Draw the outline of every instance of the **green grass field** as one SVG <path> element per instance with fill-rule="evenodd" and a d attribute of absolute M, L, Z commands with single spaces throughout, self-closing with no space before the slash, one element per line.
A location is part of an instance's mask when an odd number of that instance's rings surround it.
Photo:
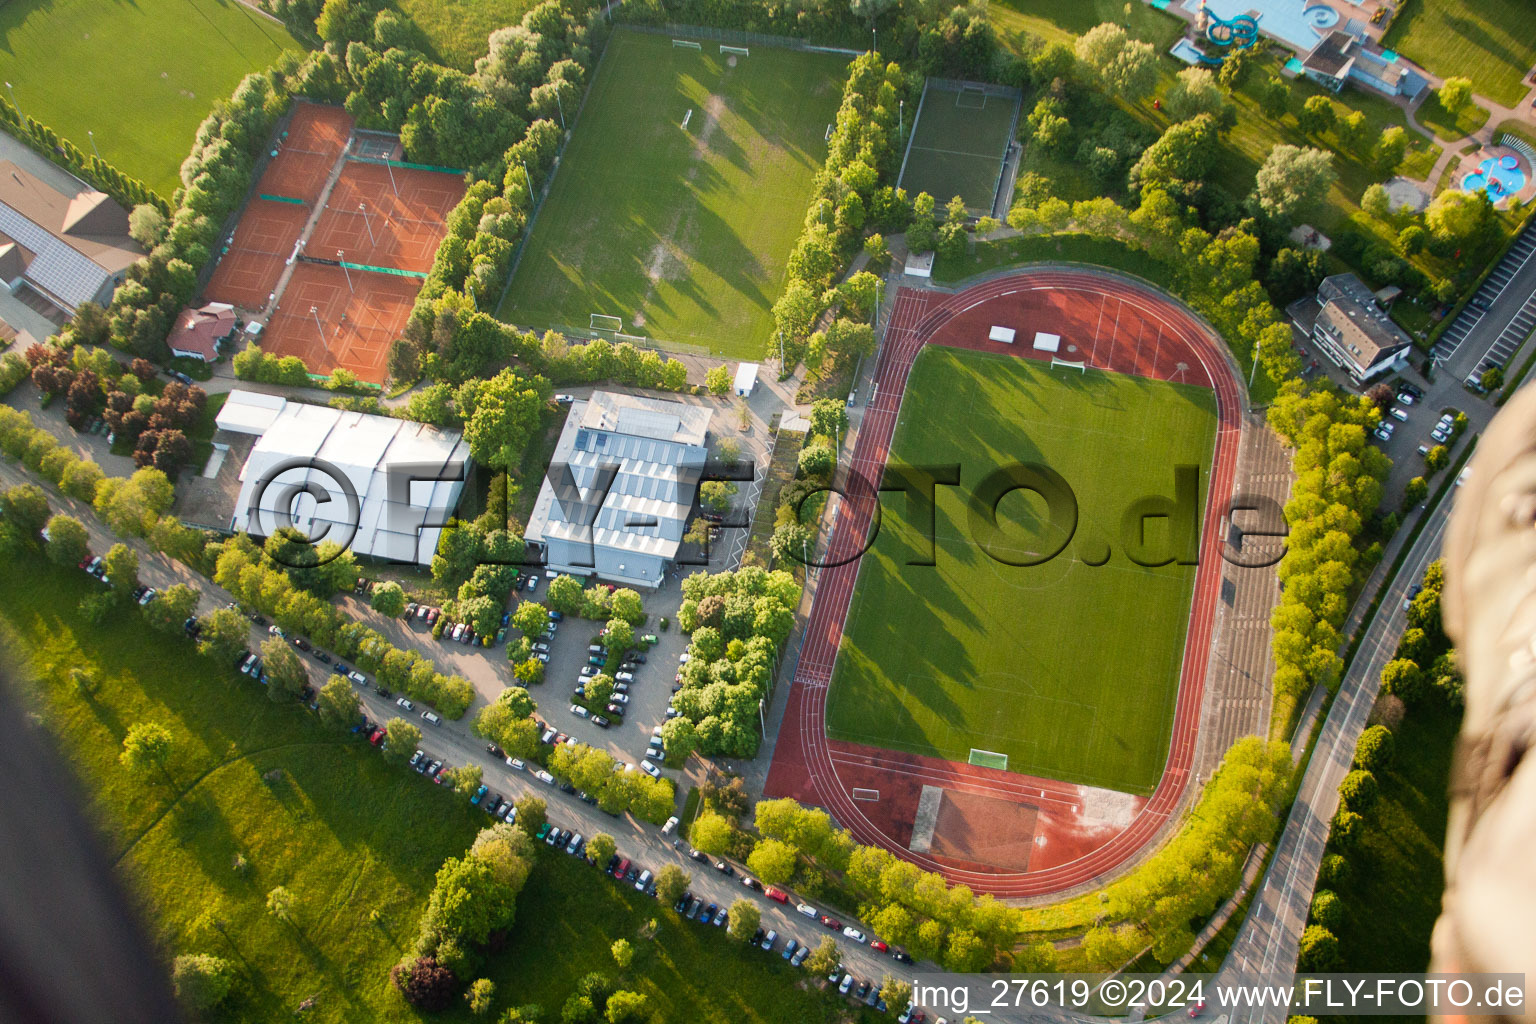
<path fill-rule="evenodd" d="M 227 98 L 245 74 L 266 68 L 282 49 L 302 48 L 284 27 L 235 0 L 154 0 L 145 4 L 87 0 L 14 0 L 0 6 L 0 71 L 22 113 L 50 126 L 88 155 L 93 141 L 103 158 L 169 199 L 178 185 L 177 172 L 190 149 L 197 126 L 219 100 Z"/>
<path fill-rule="evenodd" d="M 303 998 L 317 998 L 304 1020 L 315 1022 L 471 1021 L 462 1000 L 444 1014 L 420 1015 L 402 1001 L 387 980 L 388 967 L 408 950 L 442 859 L 462 853 L 488 819 L 461 799 L 384 760 L 362 741 L 326 730 L 307 711 L 267 700 L 261 687 L 192 651 L 187 642 L 144 630 L 136 609 L 124 610 L 103 627 L 85 627 L 75 608 L 79 598 L 100 588 L 82 574 L 55 568 L 37 555 L 23 553 L 0 582 L 0 655 L 25 704 L 54 736 L 87 800 L 86 810 L 158 946 L 168 958 L 183 952 L 208 952 L 236 961 L 238 978 L 228 1003 L 199 1020 L 255 1023 L 289 1019 Z M 591 970 L 615 973 L 608 946 L 616 938 L 629 937 L 637 952 L 623 985 L 646 992 L 667 1020 L 731 1024 L 817 1024 L 846 1021 L 835 998 L 799 987 L 804 975 L 770 955 L 725 940 L 721 931 L 692 925 L 627 887 L 609 884 L 593 869 L 541 847 L 535 871 L 519 900 L 517 924 L 505 950 L 491 957 L 485 972 L 498 986 L 495 1016 L 510 1005 L 543 1001 L 553 1018 L 578 979 Z M 130 776 L 117 761 L 127 726 L 146 719 L 165 723 L 176 740 L 168 781 Z M 264 910 L 265 893 L 281 883 L 296 895 L 295 927 L 278 922 Z M 194 930 L 191 923 L 206 909 L 225 921 L 228 937 Z M 84 696 L 67 680 L 76 666 L 93 673 L 96 691 Z M 637 935 L 652 917 L 659 925 L 652 942 Z M 231 867 L 237 852 L 250 864 L 244 876 Z M 551 800 L 551 819 L 560 822 L 559 796 Z M 275 768 L 284 774 L 276 784 L 262 778 Z"/>
<path fill-rule="evenodd" d="M 1385 46 L 1395 49 L 1440 76 L 1466 75 L 1473 83 L 1474 91 L 1508 107 L 1517 104 L 1525 92 L 1522 78 L 1536 63 L 1536 33 L 1533 29 L 1533 12 L 1528 0 L 1422 0 L 1404 6 L 1383 40 Z"/>
<path fill-rule="evenodd" d="M 625 332 L 702 347 L 726 356 L 759 356 L 770 334 L 770 309 L 782 287 L 785 264 L 802 225 L 814 175 L 825 159 L 825 132 L 839 105 L 845 58 L 756 47 L 733 68 L 711 43 L 701 51 L 677 48 L 665 37 L 620 30 L 609 43 L 561 166 L 497 316 L 523 326 L 587 328 L 592 312 L 620 316 Z M 679 127 L 691 110 L 688 129 Z"/>
<path fill-rule="evenodd" d="M 828 730 L 836 738 L 965 762 L 973 747 L 1008 754 L 1010 770 L 1138 793 L 1150 792 L 1160 776 L 1170 736 L 1194 567 L 1141 568 L 1128 561 L 1120 543 L 1120 518 L 1136 498 L 1173 494 L 1173 465 L 1194 464 L 1208 468 L 1216 427 L 1214 394 L 1207 389 L 1099 372 L 1052 371 L 1036 362 L 934 346 L 919 355 L 905 393 L 891 461 L 918 466 L 961 464 L 961 486 L 937 488 L 934 567 L 906 564 L 928 550 L 901 497 L 886 500 L 881 533 L 864 560 L 829 697 Z M 973 539 L 968 502 L 978 482 L 996 467 L 1017 462 L 1046 464 L 1064 477 L 1075 493 L 1080 515 L 1075 539 L 1056 557 L 1035 568 L 1004 565 Z M 1038 497 L 1020 492 L 1003 498 L 997 509 L 1006 540 L 989 550 L 1047 551 Z M 1096 569 L 1077 559 L 1076 551 L 1108 541 L 1114 557 Z M 957 417 L 957 401 L 972 413 Z"/>
<path fill-rule="evenodd" d="M 425 43 L 424 50 L 447 65 L 469 72 L 474 70 L 474 61 L 488 53 L 488 36 L 498 28 L 519 23 L 528 10 L 535 6 L 534 0 L 397 0 L 398 6 L 420 30 Z"/>
<path fill-rule="evenodd" d="M 934 197 L 939 208 L 953 196 L 960 195 L 969 208 L 991 212 L 1004 155 L 1011 138 L 1017 100 L 991 95 L 980 101 L 985 104 L 979 108 L 960 105 L 974 100 L 956 92 L 930 88 L 925 97 L 899 184 L 912 196 L 925 191 Z"/>

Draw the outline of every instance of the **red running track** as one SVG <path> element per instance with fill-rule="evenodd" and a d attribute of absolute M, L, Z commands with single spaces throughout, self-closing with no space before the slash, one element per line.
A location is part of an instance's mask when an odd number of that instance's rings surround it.
<path fill-rule="evenodd" d="M 1220 584 L 1221 522 L 1234 481 L 1241 430 L 1241 397 L 1223 342 L 1176 301 L 1150 287 L 1110 274 L 1060 268 L 1011 274 L 956 294 L 900 290 L 876 368 L 873 400 L 864 411 L 850 466 L 850 476 L 865 483 L 842 499 L 820 575 L 766 789 L 770 795 L 792 795 L 824 807 L 861 843 L 875 845 L 975 890 L 1011 899 L 1047 895 L 1087 883 L 1128 863 L 1154 837 L 1179 806 L 1191 775 Z M 879 503 L 874 488 L 886 464 L 909 371 L 925 343 L 944 344 L 1035 357 L 1026 329 L 1015 346 L 986 342 L 986 324 L 1019 322 L 1015 307 L 1027 307 L 1037 324 L 1063 336 L 1063 359 L 1086 361 L 1093 368 L 1211 386 L 1217 398 L 1218 427 L 1169 752 L 1160 782 L 1127 824 L 1091 838 L 1065 838 L 1063 856 L 1034 870 L 1004 870 L 912 852 L 899 834 L 903 828 L 874 804 L 856 802 L 849 791 L 880 777 L 911 786 L 913 781 L 1058 809 L 1082 796 L 1078 786 L 989 768 L 829 740 L 824 729 L 827 694 L 870 523 Z"/>

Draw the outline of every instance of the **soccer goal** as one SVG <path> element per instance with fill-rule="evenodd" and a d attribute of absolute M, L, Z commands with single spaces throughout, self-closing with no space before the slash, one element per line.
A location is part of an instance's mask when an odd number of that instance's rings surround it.
<path fill-rule="evenodd" d="M 596 331 L 609 332 L 616 334 L 622 332 L 622 320 L 619 316 L 591 313 L 589 317 L 589 329 Z"/>
<path fill-rule="evenodd" d="M 1070 361 L 1052 357 L 1052 368 L 1062 368 L 1076 370 L 1086 375 L 1086 361 Z"/>
<path fill-rule="evenodd" d="M 987 95 L 985 90 L 976 86 L 966 85 L 957 90 L 955 103 L 957 107 L 964 109 L 984 109 L 986 105 Z"/>
<path fill-rule="evenodd" d="M 749 49 L 746 47 L 733 46 L 722 44 L 719 47 L 720 54 L 728 54 L 744 56 L 749 56 Z"/>
<path fill-rule="evenodd" d="M 976 748 L 971 748 L 968 760 L 970 764 L 1002 770 L 1007 770 L 1008 764 L 1008 755 Z"/>
<path fill-rule="evenodd" d="M 699 42 L 690 40 L 673 38 L 672 41 L 673 46 L 679 48 L 684 48 L 701 51 L 702 47 Z"/>

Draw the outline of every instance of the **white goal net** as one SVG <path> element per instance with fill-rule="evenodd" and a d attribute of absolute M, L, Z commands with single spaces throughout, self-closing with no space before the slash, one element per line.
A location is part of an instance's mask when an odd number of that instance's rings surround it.
<path fill-rule="evenodd" d="M 622 332 L 622 321 L 620 317 L 611 315 L 591 313 L 589 321 L 589 330 L 617 333 Z"/>

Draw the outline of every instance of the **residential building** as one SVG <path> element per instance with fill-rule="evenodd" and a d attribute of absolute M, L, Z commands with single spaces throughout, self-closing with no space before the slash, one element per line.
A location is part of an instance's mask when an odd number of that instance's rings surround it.
<path fill-rule="evenodd" d="M 573 402 L 524 535 L 531 551 L 541 553 L 549 569 L 584 576 L 592 576 L 631 587 L 655 588 L 661 584 L 680 547 L 705 464 L 710 409 L 686 403 L 597 391 L 587 400 Z"/>
<path fill-rule="evenodd" d="M 359 555 L 429 567 L 447 518 L 457 506 L 470 464 L 469 448 L 459 432 L 397 418 L 353 412 L 290 401 L 281 396 L 234 389 L 215 420 L 220 430 L 259 435 L 240 473 L 241 489 L 229 522 L 230 529 L 264 537 L 284 526 L 294 526 L 313 539 L 336 541 Z"/>
<path fill-rule="evenodd" d="M 0 275 L 6 288 L 27 304 L 72 315 L 80 303 L 90 300 L 106 305 L 130 266 L 146 253 L 128 235 L 128 212 L 110 197 L 71 177 L 62 178 L 79 186 L 74 191 L 63 190 L 25 170 L 12 160 L 0 160 Z"/>
<path fill-rule="evenodd" d="M 199 307 L 187 307 L 178 317 L 167 339 L 167 344 L 174 356 L 196 358 L 210 363 L 218 359 L 220 343 L 230 337 L 238 327 L 233 305 L 226 303 L 211 302 Z"/>
<path fill-rule="evenodd" d="M 1288 309 L 1298 326 L 1309 333 L 1325 357 L 1348 373 L 1358 386 L 1406 366 L 1413 340 L 1394 323 L 1369 287 L 1351 272 L 1327 277 L 1320 285 L 1314 298 L 1299 300 Z"/>

